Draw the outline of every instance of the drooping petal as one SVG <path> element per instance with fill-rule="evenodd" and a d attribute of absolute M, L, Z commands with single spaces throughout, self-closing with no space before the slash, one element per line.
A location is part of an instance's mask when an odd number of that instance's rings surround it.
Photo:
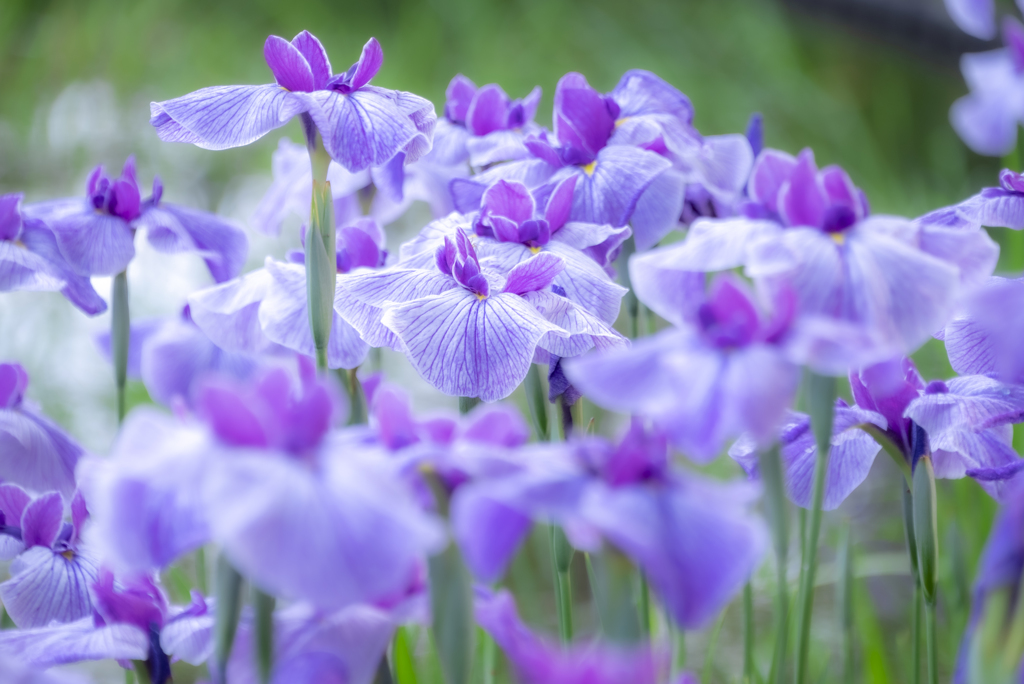
<path fill-rule="evenodd" d="M 538 346 L 545 351 L 560 357 L 571 357 L 580 355 L 594 348 L 605 351 L 623 348 L 629 345 L 627 340 L 613 328 L 588 311 L 572 302 L 567 298 L 546 290 L 527 293 L 524 297 L 543 318 L 559 327 L 543 336 Z"/>
<path fill-rule="evenodd" d="M 961 282 L 968 285 L 978 284 L 993 274 L 998 260 L 999 247 L 986 231 L 973 227 L 968 228 L 948 227 L 930 224 L 920 224 L 919 238 L 921 250 L 955 265 L 960 269 Z"/>
<path fill-rule="evenodd" d="M 679 227 L 684 201 L 686 184 L 682 175 L 673 169 L 669 169 L 656 177 L 639 198 L 630 220 L 638 253 L 656 246 L 669 232 Z"/>
<path fill-rule="evenodd" d="M 0 291 L 59 291 L 66 283 L 54 273 L 45 259 L 9 241 L 0 241 Z"/>
<path fill-rule="evenodd" d="M 265 269 L 259 269 L 234 280 L 193 293 L 189 298 L 190 315 L 198 327 L 218 346 L 229 351 L 257 354 L 272 350 L 277 346 L 263 333 L 259 319 L 260 304 L 273 286 L 273 276 Z"/>
<path fill-rule="evenodd" d="M 460 289 L 386 308 L 382 322 L 399 337 L 412 364 L 425 379 L 442 392 L 456 396 L 479 397 L 485 401 L 494 401 L 508 396 L 525 378 L 539 341 L 549 332 L 557 332 L 558 328 L 542 317 L 519 296 L 508 293 L 493 294 L 481 300 L 467 290 Z"/>
<path fill-rule="evenodd" d="M 253 142 L 272 130 L 281 127 L 291 119 L 309 108 L 306 101 L 275 84 L 254 86 L 219 86 L 204 88 L 176 99 L 151 103 L 151 123 L 162 141 L 191 143 L 206 149 L 218 150 L 246 145 Z"/>
<path fill-rule="evenodd" d="M 324 147 L 334 160 L 344 168 L 352 172 L 383 165 L 420 134 L 413 122 L 403 112 L 395 92 L 372 87 L 366 87 L 347 94 L 334 91 L 318 91 L 306 96 L 310 103 L 310 114 L 322 136 Z"/>
<path fill-rule="evenodd" d="M 468 567 L 477 579 L 486 582 L 495 582 L 500 579 L 513 556 L 532 527 L 532 521 L 527 514 L 501 501 L 501 495 L 480 487 L 459 488 L 452 504 L 451 516 L 453 531 Z"/>
<path fill-rule="evenodd" d="M 149 635 L 133 625 L 117 624 L 97 627 L 91 616 L 70 623 L 29 629 L 7 630 L 0 632 L 0 654 L 5 662 L 12 661 L 41 668 L 87 660 L 146 660 L 149 652 Z"/>
<path fill-rule="evenodd" d="M 81 555 L 74 555 L 69 558 L 46 547 L 35 546 L 22 553 L 12 565 L 12 577 L 0 586 L 0 597 L 10 617 L 19 628 L 45 627 L 54 621 L 67 623 L 92 614 L 92 604 L 88 588 L 97 578 L 97 569 L 91 560 Z"/>
<path fill-rule="evenodd" d="M 103 565 L 120 572 L 131 574 L 144 574 L 166 567 L 182 555 L 207 542 L 210 537 L 199 489 L 208 464 L 209 438 L 201 431 L 154 410 L 136 410 L 128 416 L 110 459 L 91 458 L 84 460 L 80 470 L 82 488 L 90 502 L 90 523 L 85 537 Z"/>
<path fill-rule="evenodd" d="M 62 255 L 56 237 L 40 220 L 25 221 L 20 239 L 30 251 L 42 257 L 50 264 L 51 272 L 65 283 L 60 291 L 71 303 L 90 316 L 104 312 L 107 308 L 107 304 L 94 289 L 88 276 L 75 272 Z"/>
<path fill-rule="evenodd" d="M 238 276 L 245 262 L 248 252 L 248 240 L 243 230 L 233 224 L 210 213 L 165 203 L 144 213 L 139 223 L 149 229 L 148 239 L 160 251 L 178 251 L 187 244 L 179 239 L 162 239 L 171 236 L 187 236 L 190 245 L 188 249 L 199 252 L 203 257 L 215 281 L 221 283 Z"/>
<path fill-rule="evenodd" d="M 576 184 L 570 220 L 618 226 L 625 225 L 629 220 L 643 191 L 663 172 L 670 167 L 670 162 L 653 152 L 639 148 L 617 145 L 604 148 L 599 152 L 592 168 L 582 174 Z"/>
<path fill-rule="evenodd" d="M 303 266 L 267 260 L 266 268 L 273 278 L 273 283 L 259 308 L 259 321 L 265 335 L 271 341 L 310 357 L 315 357 L 316 351 L 308 316 L 306 284 L 306 274 Z M 356 330 L 339 315 L 334 315 L 328 347 L 328 365 L 332 368 L 354 368 L 361 364 L 368 351 L 368 347 L 360 338 Z"/>
<path fill-rule="evenodd" d="M 906 410 L 906 415 L 927 431 L 931 440 L 938 439 L 947 432 L 964 430 L 975 431 L 996 426 L 1020 422 L 1024 416 L 1024 386 L 1007 384 L 982 375 L 956 377 L 945 384 L 944 391 L 928 391 L 910 403 Z"/>
<path fill-rule="evenodd" d="M 307 600 L 322 609 L 333 610 L 354 604 L 392 599 L 402 596 L 413 579 L 416 564 L 443 542 L 439 527 L 414 504 L 411 494 L 398 483 L 385 465 L 347 453 L 324 461 L 320 474 L 293 460 L 254 455 L 233 454 L 217 460 L 202 485 L 214 538 L 220 542 L 234 565 L 256 585 L 283 597 Z M 312 562 L 296 563 L 298 557 L 308 557 Z"/>
<path fill-rule="evenodd" d="M 875 413 L 837 404 L 835 413 L 823 504 L 823 510 L 832 510 L 838 507 L 867 476 L 880 447 L 859 425 L 865 423 L 885 427 L 885 420 Z M 809 508 L 811 504 L 816 447 L 809 419 L 806 415 L 792 412 L 781 432 L 782 457 L 788 497 L 798 506 Z M 740 440 L 730 451 L 730 456 L 741 463 L 748 473 L 757 473 L 757 451 L 751 440 Z"/>
<path fill-rule="evenodd" d="M 71 268 L 81 275 L 114 275 L 125 270 L 135 253 L 133 242 L 134 234 L 130 225 L 119 217 L 96 211 L 87 201 L 83 200 L 59 212 L 55 212 L 42 219 L 55 236 L 61 254 Z"/>
<path fill-rule="evenodd" d="M 75 467 L 83 452 L 82 448 L 56 425 L 44 416 L 23 405 L 20 409 L 0 409 L 0 479 L 38 491 L 57 491 L 69 497 L 75 488 Z"/>
<path fill-rule="evenodd" d="M 363 271 L 339 276 L 334 305 L 335 312 L 357 330 L 364 341 L 371 346 L 401 349 L 401 343 L 391 330 L 381 323 L 385 303 L 402 303 L 439 294 L 458 287 L 451 277 L 436 271 L 416 269 L 396 269 L 380 271 Z"/>

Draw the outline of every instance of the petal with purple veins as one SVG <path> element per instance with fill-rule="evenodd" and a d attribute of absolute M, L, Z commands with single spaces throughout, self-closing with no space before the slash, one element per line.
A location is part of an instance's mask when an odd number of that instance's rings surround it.
<path fill-rule="evenodd" d="M 307 30 L 303 30 L 292 39 L 291 43 L 304 57 L 312 72 L 315 89 L 321 89 L 325 87 L 332 74 L 331 66 L 326 52 L 319 40 Z"/>
<path fill-rule="evenodd" d="M 92 614 L 92 607 L 88 586 L 96 580 L 97 570 L 93 562 L 81 555 L 66 557 L 45 547 L 37 546 L 27 550 L 16 559 L 11 568 L 12 577 L 0 586 L 0 598 L 15 624 L 22 629 L 47 626 L 53 621 L 68 623 Z"/>
<path fill-rule="evenodd" d="M 218 150 L 247 145 L 273 130 L 282 126 L 292 118 L 308 109 L 307 102 L 276 84 L 253 86 L 218 86 L 205 88 L 172 100 L 151 103 L 151 123 L 162 141 L 191 143 L 206 149 Z"/>
<path fill-rule="evenodd" d="M 263 333 L 258 315 L 261 302 L 269 293 L 273 285 L 273 278 L 267 270 L 259 269 L 234 280 L 193 293 L 189 298 L 190 313 L 194 322 L 215 344 L 228 351 L 259 353 L 273 350 L 278 347 Z"/>
<path fill-rule="evenodd" d="M 575 189 L 570 220 L 618 226 L 625 225 L 629 220 L 643 191 L 663 172 L 670 167 L 669 161 L 652 152 L 642 149 L 616 145 L 604 148 L 598 154 L 593 166 L 580 173 Z"/>
<path fill-rule="evenodd" d="M 77 208 L 43 220 L 54 235 L 62 256 L 72 268 L 81 275 L 114 275 L 125 270 L 135 254 L 134 245 L 134 231 L 128 223 L 119 217 L 96 211 L 83 200 Z"/>
<path fill-rule="evenodd" d="M 293 44 L 278 36 L 272 35 L 265 40 L 264 51 L 265 61 L 273 74 L 278 84 L 289 91 L 309 92 L 315 89 L 315 78 L 310 65 L 300 50 Z"/>
<path fill-rule="evenodd" d="M 547 288 L 556 277 L 564 271 L 566 266 L 565 261 L 558 256 L 550 252 L 541 252 L 531 258 L 521 262 L 515 266 L 508 272 L 504 292 L 521 295 Z"/>
<path fill-rule="evenodd" d="M 75 488 L 75 467 L 84 450 L 56 425 L 44 416 L 25 406 L 19 409 L 0 409 L 0 479 L 38 491 L 58 491 L 70 497 Z"/>
<path fill-rule="evenodd" d="M 33 667 L 43 668 L 88 660 L 145 660 L 149 654 L 149 635 L 133 625 L 117 624 L 97 627 L 91 616 L 70 623 L 29 629 L 7 630 L 0 632 L 0 654 L 6 660 L 24 663 Z"/>

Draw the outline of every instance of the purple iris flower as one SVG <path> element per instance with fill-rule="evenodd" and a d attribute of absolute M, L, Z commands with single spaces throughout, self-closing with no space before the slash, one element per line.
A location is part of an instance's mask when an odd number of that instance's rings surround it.
<path fill-rule="evenodd" d="M 974 224 L 990 227 L 1002 227 L 1018 230 L 1024 229 L 1024 175 L 1004 168 L 999 175 L 999 186 L 985 188 L 978 194 L 954 206 L 939 210 L 923 217 L 922 221 L 928 220 L 932 223 L 949 225 Z M 985 275 L 992 274 L 990 269 Z"/>
<path fill-rule="evenodd" d="M 329 164 L 327 180 L 331 183 L 335 220 L 339 227 L 352 223 L 362 216 L 364 203 L 369 203 L 369 217 L 385 226 L 399 219 L 416 199 L 429 203 L 435 216 L 443 216 L 453 209 L 447 186 L 452 176 L 422 162 L 409 165 L 404 164 L 405 155 L 400 153 L 385 165 L 357 172 L 349 172 L 333 161 Z M 293 213 L 301 217 L 308 217 L 312 188 L 312 174 L 306 148 L 283 137 L 272 158 L 273 182 L 253 213 L 252 221 L 259 230 L 268 234 L 277 235 L 286 216 Z"/>
<path fill-rule="evenodd" d="M 669 681 L 669 655 L 667 649 L 646 644 L 630 647 L 595 642 L 574 644 L 566 648 L 554 641 L 532 631 L 518 615 L 513 597 L 508 591 L 492 594 L 478 592 L 475 611 L 477 621 L 503 650 L 516 675 L 516 681 L 526 684 L 662 684 Z M 686 684 L 692 680 L 682 678 L 678 684 Z"/>
<path fill-rule="evenodd" d="M 651 418 L 669 436 L 673 445 L 698 462 L 708 462 L 721 452 L 727 441 L 749 431 L 762 443 L 775 433 L 795 395 L 800 369 L 789 359 L 786 344 L 793 307 L 792 296 L 784 292 L 776 299 L 768 316 L 763 315 L 752 294 L 740 279 L 727 273 L 717 276 L 705 294 L 702 275 L 685 283 L 659 284 L 640 268 L 632 269 L 637 296 L 657 313 L 678 326 L 635 342 L 630 349 L 603 355 L 593 354 L 564 364 L 565 371 L 575 387 L 601 407 Z"/>
<path fill-rule="evenodd" d="M 175 406 L 177 402 L 192 403 L 195 388 L 200 380 L 209 374 L 224 374 L 241 380 L 247 378 L 256 368 L 256 359 L 250 354 L 225 351 L 213 343 L 192 320 L 189 308 L 186 304 L 179 316 L 132 321 L 130 332 L 127 371 L 128 378 L 142 381 L 152 399 L 167 406 Z M 96 341 L 102 352 L 109 360 L 111 356 L 110 332 L 106 331 L 97 336 Z"/>
<path fill-rule="evenodd" d="M 992 497 L 1001 498 L 1005 474 L 997 478 L 991 472 L 1019 467 L 1023 463 L 1013 449 L 1011 424 L 1024 416 L 1024 388 L 1007 386 L 984 376 L 968 376 L 925 383 L 910 359 L 902 357 L 850 373 L 849 380 L 856 406 L 848 406 L 843 400 L 837 400 L 823 507 L 828 511 L 839 506 L 866 477 L 881 447 L 862 427 L 883 435 L 889 449 L 912 470 L 919 455 L 930 453 L 937 478 L 954 479 L 980 474 L 979 483 Z M 810 507 L 816 449 L 808 415 L 791 412 L 779 435 L 789 497 L 801 507 Z M 751 439 L 740 439 L 729 452 L 751 475 L 758 474 L 756 449 Z"/>
<path fill-rule="evenodd" d="M 994 0 L 945 0 L 945 5 L 950 16 L 961 30 L 977 38 L 984 40 L 990 40 L 996 36 L 996 16 Z"/>
<path fill-rule="evenodd" d="M 43 415 L 35 404 L 24 397 L 30 379 L 23 367 L 14 363 L 2 363 L 0 367 L 0 480 L 18 484 L 36 491 L 55 490 L 70 496 L 75 490 L 75 467 L 83 452 L 82 448 L 77 444 L 55 424 Z"/>
<path fill-rule="evenodd" d="M 961 70 L 970 92 L 953 103 L 949 115 L 951 124 L 963 141 L 977 153 L 990 156 L 1001 156 L 1010 152 L 1016 144 L 1018 127 L 1024 119 L 1024 28 L 1017 19 L 1008 16 L 1004 19 L 1002 28 L 1004 47 L 986 52 L 966 54 L 961 57 Z M 995 32 L 994 6 L 988 1 L 989 11 L 976 22 L 994 36 Z M 986 4 L 975 0 L 947 0 L 947 6 L 953 5 Z"/>
<path fill-rule="evenodd" d="M 703 626 L 740 590 L 760 562 L 768 540 L 765 526 L 750 512 L 757 490 L 746 483 L 713 483 L 670 466 L 666 439 L 659 432 L 647 432 L 636 418 L 618 445 L 594 438 L 553 445 L 540 445 L 519 449 L 520 471 L 474 481 L 458 489 L 452 500 L 453 531 L 469 568 L 482 581 L 498 580 L 534 521 L 561 524 L 575 547 L 590 551 L 599 550 L 602 540 L 631 558 L 643 571 L 669 616 L 685 629 Z"/>
<path fill-rule="evenodd" d="M 1024 338 L 1024 324 L 1019 317 L 1006 314 L 1017 311 L 1018 306 L 1024 305 L 1024 280 L 993 277 L 969 293 L 956 315 L 946 325 L 941 335 L 944 341 L 951 366 L 960 375 L 987 375 L 1010 385 L 1024 385 L 1024 356 L 1021 352 L 1020 340 Z"/>
<path fill-rule="evenodd" d="M 22 192 L 0 196 L 0 291 L 26 290 L 35 291 L 59 291 L 78 308 L 89 315 L 95 315 L 107 310 L 106 302 L 96 293 L 88 277 L 78 273 L 72 268 L 61 254 L 54 235 L 42 222 L 23 215 L 21 210 Z"/>
<path fill-rule="evenodd" d="M 333 75 L 328 57 L 321 43 L 307 31 L 301 31 L 290 43 L 281 37 L 271 35 L 265 42 L 264 57 L 277 83 L 254 86 L 218 86 L 205 88 L 176 99 L 151 104 L 151 123 L 163 141 L 191 143 L 203 148 L 216 150 L 247 145 L 301 114 L 307 125 L 307 136 L 315 126 L 330 157 L 348 171 L 355 172 L 384 165 L 400 153 L 405 153 L 405 163 L 413 162 L 429 150 L 436 119 L 432 103 L 410 93 L 383 89 L 369 84 L 383 63 L 383 53 L 376 39 L 372 38 L 364 45 L 360 59 L 343 74 Z"/>
<path fill-rule="evenodd" d="M 549 290 L 554 279 L 565 269 L 565 262 L 557 255 L 544 251 L 512 267 L 505 276 L 482 263 L 467 232 L 460 229 L 438 246 L 432 268 L 403 268 L 401 263 L 385 271 L 357 273 L 339 279 L 334 310 L 349 322 L 371 346 L 387 346 L 405 353 L 415 368 L 432 385 L 446 394 L 494 401 L 508 396 L 523 381 L 538 352 L 573 357 L 595 346 L 603 348 L 625 345 L 624 338 L 595 316 Z"/>
<path fill-rule="evenodd" d="M 70 623 L 41 625 L 33 628 L 0 632 L 0 656 L 17 658 L 32 666 L 42 668 L 83 661 L 108 659 L 145 662 L 150 679 L 155 684 L 170 682 L 170 663 L 179 659 L 197 666 L 206 661 L 213 651 L 212 631 L 214 619 L 212 608 L 198 593 L 193 592 L 192 603 L 187 607 L 171 606 L 158 585 L 148 577 L 115 580 L 111 572 L 103 568 L 89 585 L 93 607 L 88 616 Z"/>
<path fill-rule="evenodd" d="M 289 252 L 287 262 L 276 261 L 268 257 L 263 268 L 226 283 L 193 293 L 188 299 L 192 321 L 219 347 L 230 352 L 257 354 L 287 349 L 311 357 L 315 357 L 315 347 L 307 316 L 307 291 L 304 255 L 301 251 Z M 361 219 L 337 230 L 336 266 L 340 275 L 383 266 L 386 256 L 383 231 L 372 219 Z M 363 362 L 369 349 L 356 330 L 340 315 L 334 315 L 328 350 L 329 368 L 355 368 Z"/>
<path fill-rule="evenodd" d="M 913 351 L 950 317 L 962 281 L 979 277 L 978 250 L 951 250 L 947 241 L 929 242 L 926 228 L 898 217 L 868 216 L 868 203 L 843 170 L 833 165 L 819 171 L 808 148 L 796 158 L 768 148 L 759 156 L 746 189 L 750 200 L 744 210 L 746 217 L 723 220 L 697 220 L 684 241 L 631 259 L 631 273 L 659 283 L 687 278 L 686 274 L 746 267 L 746 272 L 762 289 L 794 288 L 797 302 L 794 339 L 790 344 L 795 358 L 822 373 L 837 374 Z M 976 226 L 967 233 L 968 241 L 989 244 L 991 240 Z"/>
<path fill-rule="evenodd" d="M 622 297 L 626 290 L 612 281 L 606 271 L 631 230 L 627 227 L 618 228 L 566 221 L 576 178 L 568 178 L 556 187 L 544 204 L 521 183 L 514 181 L 498 181 L 485 192 L 481 209 L 475 216 L 464 217 L 455 214 L 427 225 L 417 237 L 402 246 L 400 265 L 428 267 L 434 253 L 446 237 L 453 240 L 460 229 L 472 229 L 477 235 L 474 246 L 479 256 L 488 266 L 506 274 L 514 267 L 541 252 L 557 255 L 565 264 L 565 269 L 554 278 L 553 285 L 559 287 L 570 300 L 610 324 L 617 318 Z"/>
<path fill-rule="evenodd" d="M 248 249 L 247 238 L 241 229 L 216 216 L 162 201 L 163 187 L 158 177 L 154 179 L 152 196 L 143 202 L 140 197 L 134 157 L 129 156 L 120 177 L 115 180 L 106 176 L 101 165 L 88 178 L 85 198 L 69 198 L 27 205 L 24 214 L 45 224 L 55 237 L 60 256 L 81 276 L 113 275 L 125 270 L 135 254 L 134 235 L 138 229 L 146 228 L 149 241 L 154 248 L 164 253 L 195 252 L 202 256 L 215 280 L 220 283 L 236 276 L 244 264 Z"/>
<path fill-rule="evenodd" d="M 371 683 L 384 653 L 397 624 L 392 617 L 380 609 L 364 605 L 352 606 L 337 612 L 325 614 L 300 603 L 275 612 L 273 629 L 275 646 L 270 684 Z M 260 681 L 256 669 L 255 638 L 251 621 L 242 617 L 228 665 L 227 681 L 248 684 Z"/>
<path fill-rule="evenodd" d="M 498 84 L 488 84 L 478 88 L 471 80 L 458 73 L 447 87 L 444 115 L 439 121 L 434 140 L 434 146 L 427 158 L 430 163 L 444 166 L 469 165 L 478 169 L 496 163 L 526 158 L 530 154 L 523 142 L 528 135 L 539 133 L 541 129 L 533 120 L 542 95 L 541 87 L 535 87 L 525 98 L 512 100 Z"/>
<path fill-rule="evenodd" d="M 457 209 L 465 214 L 477 209 L 484 191 L 497 179 L 520 180 L 531 187 L 547 184 L 550 188 L 568 177 L 577 177 L 569 220 L 623 227 L 628 222 L 642 192 L 672 164 L 655 152 L 629 144 L 613 144 L 611 140 L 622 109 L 612 95 L 605 96 L 595 91 L 581 74 L 569 73 L 561 78 L 556 88 L 554 110 L 554 139 L 549 138 L 544 132 L 524 142 L 534 158 L 498 166 L 476 178 L 452 181 L 452 191 Z"/>
<path fill-rule="evenodd" d="M 83 468 L 83 487 L 97 496 L 95 526 L 102 558 L 120 570 L 137 572 L 162 566 L 207 541 L 217 542 L 236 568 L 264 591 L 286 598 L 307 600 L 328 611 L 356 603 L 389 601 L 402 596 L 417 577 L 424 558 L 444 540 L 435 519 L 423 513 L 405 484 L 396 477 L 394 464 L 369 450 L 356 448 L 350 438 L 330 430 L 341 411 L 330 385 L 317 379 L 312 363 L 300 356 L 298 374 L 280 366 L 270 368 L 245 385 L 225 379 L 209 379 L 198 394 L 197 405 L 204 427 L 147 412 L 129 417 L 112 461 L 92 461 Z M 311 561 L 295 563 L 300 556 Z"/>
<path fill-rule="evenodd" d="M 1 484 L 0 492 L 0 538 L 6 538 L 0 547 L 8 555 L 18 553 L 11 566 L 11 578 L 0 585 L 0 598 L 15 624 L 22 628 L 43 627 L 54 621 L 63 623 L 72 622 L 91 613 L 92 607 L 87 585 L 96 578 L 97 568 L 90 555 L 81 548 L 80 533 L 88 514 L 84 498 L 77 492 L 71 502 L 71 523 L 64 522 L 64 499 L 59 492 L 49 492 L 33 499 L 21 488 L 11 484 Z"/>

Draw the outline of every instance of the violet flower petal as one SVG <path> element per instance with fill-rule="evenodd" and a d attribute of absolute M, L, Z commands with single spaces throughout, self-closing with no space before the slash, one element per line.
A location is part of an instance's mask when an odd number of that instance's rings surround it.
<path fill-rule="evenodd" d="M 54 621 L 65 623 L 74 621 L 92 614 L 92 604 L 88 587 L 96 580 L 97 570 L 93 562 L 80 554 L 67 558 L 62 554 L 56 553 L 47 547 L 35 546 L 22 553 L 12 565 L 12 577 L 0 586 L 0 598 L 14 623 L 21 629 L 47 626 Z"/>
<path fill-rule="evenodd" d="M 996 20 L 995 4 L 993 0 L 945 0 L 945 6 L 950 16 L 960 29 L 976 38 L 983 40 L 990 40 L 996 36 Z"/>
<path fill-rule="evenodd" d="M 309 63 L 297 47 L 279 36 L 271 35 L 266 39 L 264 47 L 264 57 L 278 84 L 283 88 L 289 91 L 309 92 L 315 89 L 315 79 Z"/>

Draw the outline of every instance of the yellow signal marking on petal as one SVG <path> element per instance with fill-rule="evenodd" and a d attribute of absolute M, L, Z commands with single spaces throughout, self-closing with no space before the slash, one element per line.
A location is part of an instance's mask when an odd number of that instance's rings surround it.
<path fill-rule="evenodd" d="M 541 251 L 541 247 L 535 246 L 529 247 L 530 252 L 535 255 L 537 254 Z"/>
<path fill-rule="evenodd" d="M 834 242 L 838 245 L 843 245 L 845 242 L 845 234 L 840 232 L 830 233 Z"/>
<path fill-rule="evenodd" d="M 69 549 L 64 551 L 59 554 L 68 560 L 73 560 L 75 556 L 75 552 L 73 550 Z"/>
<path fill-rule="evenodd" d="M 597 163 L 596 160 L 584 166 L 583 165 L 583 169 L 588 176 L 592 176 L 596 168 Z"/>
<path fill-rule="evenodd" d="M 614 124 L 616 128 L 620 126 L 630 119 L 632 117 L 623 117 L 618 119 L 617 119 Z"/>
<path fill-rule="evenodd" d="M 485 300 L 488 296 L 483 294 L 477 293 L 475 293 L 478 300 L 481 301 Z"/>

